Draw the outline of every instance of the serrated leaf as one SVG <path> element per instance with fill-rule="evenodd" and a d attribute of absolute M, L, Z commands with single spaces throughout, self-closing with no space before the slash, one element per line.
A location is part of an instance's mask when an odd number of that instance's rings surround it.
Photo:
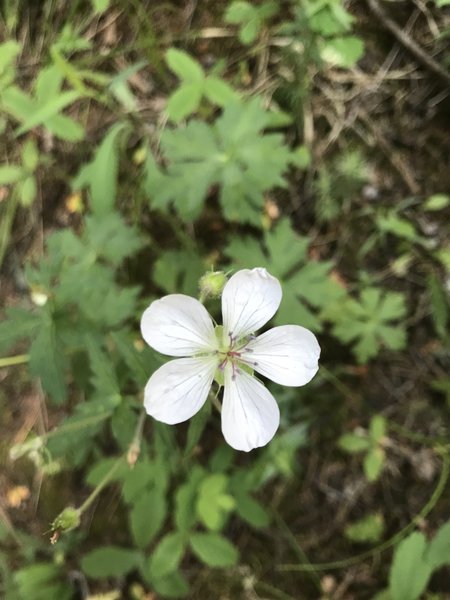
<path fill-rule="evenodd" d="M 204 563 L 212 567 L 228 567 L 233 566 L 237 563 L 239 556 L 238 549 L 225 538 L 219 534 L 215 533 L 194 533 L 190 538 L 190 545 L 195 555 Z"/>
<path fill-rule="evenodd" d="M 417 600 L 426 588 L 429 579 L 431 574 L 431 567 L 425 562 L 426 540 L 422 533 L 416 532 L 407 537 L 396 547 L 391 568 L 389 580 L 389 590 L 392 600 Z"/>
<path fill-rule="evenodd" d="M 104 579 L 110 577 L 120 577 L 125 575 L 138 566 L 141 557 L 140 553 L 131 549 L 114 546 L 105 546 L 88 552 L 81 560 L 81 567 L 84 573 L 89 577 L 100 579 Z"/>
<path fill-rule="evenodd" d="M 158 579 L 176 571 L 184 554 L 185 544 L 184 536 L 179 532 L 174 532 L 165 535 L 156 547 L 150 557 L 148 567 L 148 571 L 150 579 Z"/>
<path fill-rule="evenodd" d="M 29 364 L 30 372 L 35 376 L 40 378 L 43 388 L 51 397 L 56 404 L 61 404 L 67 399 L 67 388 L 65 378 L 66 361 L 63 349 L 60 343 L 53 323 L 47 319 L 41 325 L 37 334 L 33 340 L 30 349 L 30 357 Z"/>

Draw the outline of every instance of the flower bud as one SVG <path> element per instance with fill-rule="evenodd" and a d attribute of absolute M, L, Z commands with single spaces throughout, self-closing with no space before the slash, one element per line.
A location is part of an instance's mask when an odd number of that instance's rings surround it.
<path fill-rule="evenodd" d="M 199 283 L 200 293 L 202 298 L 211 297 L 215 298 L 219 298 L 227 281 L 227 277 L 225 273 L 221 271 L 210 271 L 201 277 Z"/>
<path fill-rule="evenodd" d="M 72 530 L 76 528 L 80 525 L 80 512 L 78 508 L 68 506 L 64 509 L 54 520 L 52 524 L 52 531 L 56 533 L 57 532 L 63 532 Z"/>

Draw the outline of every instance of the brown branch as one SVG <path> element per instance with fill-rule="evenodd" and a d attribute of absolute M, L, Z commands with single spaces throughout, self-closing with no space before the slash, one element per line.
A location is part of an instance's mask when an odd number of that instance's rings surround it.
<path fill-rule="evenodd" d="M 380 5 L 378 0 L 367 0 L 367 3 L 374 14 L 408 51 L 415 56 L 418 61 L 428 69 L 436 74 L 450 86 L 450 73 L 428 54 L 408 35 L 391 19 Z"/>

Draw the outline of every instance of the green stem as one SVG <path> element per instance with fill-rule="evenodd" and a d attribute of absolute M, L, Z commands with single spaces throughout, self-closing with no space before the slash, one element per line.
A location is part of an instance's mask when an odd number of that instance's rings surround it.
<path fill-rule="evenodd" d="M 400 541 L 421 521 L 432 511 L 442 494 L 448 481 L 450 470 L 450 457 L 448 452 L 441 447 L 436 447 L 436 451 L 441 454 L 443 462 L 439 480 L 431 496 L 426 504 L 412 520 L 409 524 L 395 534 L 385 542 L 372 549 L 355 556 L 341 560 L 325 563 L 290 564 L 278 565 L 277 570 L 285 572 L 301 571 L 303 572 L 335 570 L 351 566 L 376 555 L 392 547 Z M 292 539 L 289 540 L 292 545 Z"/>
<path fill-rule="evenodd" d="M 103 489 L 110 481 L 115 473 L 124 461 L 124 456 L 121 456 L 112 466 L 102 479 L 97 486 L 83 503 L 78 509 L 80 517 L 85 511 L 94 501 Z"/>
<path fill-rule="evenodd" d="M 28 354 L 24 354 L 22 355 L 18 355 L 2 358 L 0 358 L 0 368 L 3 368 L 15 365 L 28 363 L 30 358 Z"/>

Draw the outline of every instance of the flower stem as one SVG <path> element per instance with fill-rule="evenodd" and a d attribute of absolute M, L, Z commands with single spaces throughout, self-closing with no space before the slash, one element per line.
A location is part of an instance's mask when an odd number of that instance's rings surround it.
<path fill-rule="evenodd" d="M 103 489 L 110 481 L 115 473 L 123 462 L 125 456 L 122 456 L 118 459 L 117 459 L 110 469 L 105 475 L 102 479 L 97 486 L 83 503 L 78 509 L 80 517 L 85 511 L 90 506 L 100 493 Z"/>

